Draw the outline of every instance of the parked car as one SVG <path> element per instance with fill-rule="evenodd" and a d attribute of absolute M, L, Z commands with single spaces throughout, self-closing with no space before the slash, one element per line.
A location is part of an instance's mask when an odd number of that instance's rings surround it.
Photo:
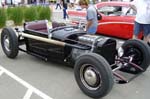
<path fill-rule="evenodd" d="M 133 34 L 133 30 L 134 22 L 136 11 L 129 6 L 129 2 L 109 1 L 111 2 L 101 2 L 97 4 L 95 4 L 95 6 L 97 9 L 100 14 L 101 12 L 102 18 L 102 19 L 98 21 L 98 25 L 97 34 L 101 34 L 109 36 L 117 37 L 119 38 L 128 39 L 132 38 Z M 84 10 L 69 10 L 68 13 L 69 17 L 73 23 L 75 23 L 79 24 L 80 22 L 85 25 L 85 21 L 86 11 Z M 140 33 L 139 38 L 141 39 L 142 37 L 142 33 Z"/>
<path fill-rule="evenodd" d="M 127 83 L 141 73 L 145 72 L 150 64 L 149 58 L 150 56 L 150 50 L 147 44 L 140 40 L 128 40 L 119 48 L 117 48 L 117 41 L 111 38 L 94 35 L 88 35 L 85 31 L 81 31 L 78 27 L 74 26 L 62 26 L 65 24 L 58 25 L 54 24 L 55 28 L 49 29 L 47 25 L 47 21 L 43 20 L 41 21 L 25 22 L 23 31 L 17 28 L 15 30 L 10 27 L 3 28 L 1 35 L 1 44 L 3 51 L 7 57 L 12 59 L 17 57 L 19 51 L 26 52 L 26 53 L 43 59 L 47 61 L 50 60 L 60 61 L 74 66 L 74 73 L 76 81 L 80 89 L 87 95 L 93 98 L 100 98 L 106 96 L 111 90 L 115 81 L 117 83 Z M 124 73 L 133 73 L 132 77 L 127 78 L 122 75 Z M 56 26 L 61 26 L 57 27 Z"/>

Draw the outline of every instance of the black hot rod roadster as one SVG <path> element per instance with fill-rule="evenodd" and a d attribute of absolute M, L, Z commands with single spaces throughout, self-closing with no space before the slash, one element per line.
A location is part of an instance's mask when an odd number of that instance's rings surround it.
<path fill-rule="evenodd" d="M 78 26 L 65 26 L 57 27 L 50 29 L 48 28 L 47 21 L 42 20 L 38 21 L 28 22 L 24 23 L 24 28 L 25 29 L 21 30 L 17 28 L 13 29 L 9 27 L 3 28 L 1 35 L 1 42 L 2 48 L 7 57 L 11 58 L 15 58 L 18 54 L 19 51 L 22 51 L 45 60 L 55 60 L 64 62 L 70 64 L 74 67 L 74 73 L 76 81 L 81 90 L 87 95 L 93 98 L 98 98 L 103 97 L 109 93 L 113 86 L 114 82 L 119 83 L 126 83 L 130 81 L 138 75 L 146 71 L 150 63 L 149 59 L 150 57 L 150 50 L 147 44 L 146 45 L 143 41 L 134 39 L 125 41 L 121 46 L 122 47 L 117 48 L 117 41 L 111 38 L 108 38 L 95 35 L 90 35 L 86 34 L 86 32 L 79 29 Z M 128 73 L 134 75 L 133 77 L 129 78 L 125 77 L 122 73 Z M 20 47 L 25 44 L 24 48 Z"/>

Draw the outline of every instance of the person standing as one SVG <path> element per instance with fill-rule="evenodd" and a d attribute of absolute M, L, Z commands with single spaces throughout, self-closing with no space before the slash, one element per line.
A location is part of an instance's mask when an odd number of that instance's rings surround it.
<path fill-rule="evenodd" d="M 57 9 L 59 7 L 61 10 L 61 0 L 56 0 L 56 8 L 54 9 Z"/>
<path fill-rule="evenodd" d="M 96 9 L 93 5 L 89 5 L 87 0 L 79 0 L 79 4 L 83 10 L 85 8 L 87 12 L 86 18 L 87 22 L 86 26 L 86 30 L 88 34 L 95 34 L 96 33 L 98 24 L 97 15 Z"/>
<path fill-rule="evenodd" d="M 5 0 L 1 0 L 1 4 L 4 9 L 5 6 Z"/>
<path fill-rule="evenodd" d="M 63 19 L 65 19 L 65 20 L 69 18 L 67 12 L 68 4 L 67 6 L 67 1 L 66 0 L 62 0 L 63 10 Z"/>
<path fill-rule="evenodd" d="M 74 8 L 74 3 L 75 1 L 74 0 L 70 0 L 70 7 L 73 8 Z"/>
<path fill-rule="evenodd" d="M 0 9 L 2 7 L 2 3 L 1 0 L 0 1 Z"/>
<path fill-rule="evenodd" d="M 138 38 L 138 35 L 142 30 L 144 35 L 144 40 L 147 44 L 149 42 L 150 38 L 150 0 L 135 0 L 131 2 L 130 6 L 137 11 L 137 12 L 134 25 L 134 32 L 133 39 Z"/>

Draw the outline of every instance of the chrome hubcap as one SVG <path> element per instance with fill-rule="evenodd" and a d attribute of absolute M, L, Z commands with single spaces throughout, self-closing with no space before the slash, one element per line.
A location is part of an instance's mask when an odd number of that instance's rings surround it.
<path fill-rule="evenodd" d="M 96 74 L 92 69 L 88 68 L 87 68 L 84 73 L 84 77 L 86 82 L 90 85 L 92 86 L 96 84 L 97 80 L 97 78 Z"/>
<path fill-rule="evenodd" d="M 90 90 L 97 90 L 101 85 L 102 84 L 100 72 L 97 71 L 96 68 L 93 68 L 95 67 L 90 64 L 85 64 L 81 66 L 80 71 L 80 77 L 81 81 L 86 88 Z"/>
<path fill-rule="evenodd" d="M 4 37 L 4 46 L 7 51 L 10 51 L 10 45 L 9 38 L 6 34 Z"/>

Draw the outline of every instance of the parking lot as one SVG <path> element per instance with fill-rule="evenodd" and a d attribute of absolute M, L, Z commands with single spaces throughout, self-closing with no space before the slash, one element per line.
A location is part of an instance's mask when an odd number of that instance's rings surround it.
<path fill-rule="evenodd" d="M 60 63 L 48 62 L 22 52 L 19 52 L 18 57 L 14 59 L 10 59 L 5 56 L 3 52 L 1 46 L 0 49 L 0 89 L 1 87 L 0 94 L 0 99 L 92 99 L 82 93 L 75 81 L 74 76 L 73 68 Z M 150 68 L 148 68 L 148 70 L 144 73 L 136 78 L 131 82 L 126 84 L 115 84 L 113 88 L 109 94 L 105 97 L 102 99 L 146 99 L 150 96 L 149 91 L 150 93 L 150 84 L 149 86 L 150 78 Z M 119 45 L 123 42 L 119 40 Z M 59 15 L 59 12 L 55 13 Z M 60 16 L 58 15 L 53 15 L 56 16 Z"/>

